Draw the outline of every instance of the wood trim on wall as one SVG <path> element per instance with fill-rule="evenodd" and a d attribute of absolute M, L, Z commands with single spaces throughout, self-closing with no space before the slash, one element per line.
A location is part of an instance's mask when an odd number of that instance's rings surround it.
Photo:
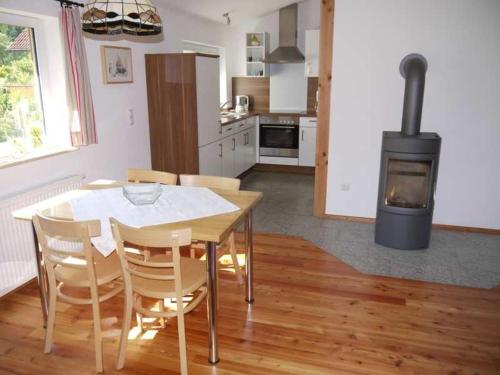
<path fill-rule="evenodd" d="M 331 91 L 333 52 L 333 33 L 334 11 L 335 0 L 321 0 L 321 7 L 320 40 L 319 67 L 319 75 L 318 79 L 319 101 L 317 129 L 316 162 L 314 194 L 314 215 L 320 217 L 324 216 L 326 211 L 327 174 L 328 164 L 329 136 Z"/>
<path fill-rule="evenodd" d="M 487 234 L 492 235 L 500 235 L 500 229 L 489 228 L 475 227 L 461 226 L 442 224 L 434 224 L 431 226 L 435 229 L 445 230 L 449 231 L 453 231 L 473 233 Z"/>
<path fill-rule="evenodd" d="M 359 223 L 369 224 L 373 224 L 375 223 L 375 219 L 374 218 L 362 217 L 343 215 L 328 214 L 324 214 L 323 216 L 322 214 L 322 218 L 341 221 L 345 221 Z"/>
<path fill-rule="evenodd" d="M 500 235 L 500 229 L 489 228 L 475 227 L 462 226 L 443 224 L 439 224 L 437 223 L 432 225 L 433 229 L 462 232 L 475 233 L 494 235 Z M 325 214 L 321 216 L 326 219 L 352 222 L 368 224 L 375 224 L 375 218 L 362 217 L 342 215 Z"/>
<path fill-rule="evenodd" d="M 307 112 L 310 113 L 314 113 L 316 110 L 316 93 L 318 89 L 318 77 L 308 77 L 307 84 Z"/>

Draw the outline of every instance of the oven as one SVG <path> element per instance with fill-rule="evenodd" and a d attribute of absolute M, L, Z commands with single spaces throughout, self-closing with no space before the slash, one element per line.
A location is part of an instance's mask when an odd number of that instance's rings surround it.
<path fill-rule="evenodd" d="M 299 154 L 299 116 L 288 116 L 268 115 L 266 116 L 261 116 L 259 130 L 259 156 L 277 157 L 298 158 Z"/>

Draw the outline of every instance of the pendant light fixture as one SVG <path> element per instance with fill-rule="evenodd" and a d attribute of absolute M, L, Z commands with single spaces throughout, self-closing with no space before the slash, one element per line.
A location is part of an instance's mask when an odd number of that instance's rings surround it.
<path fill-rule="evenodd" d="M 160 34 L 162 31 L 162 24 L 156 8 L 149 0 L 90 0 L 85 4 L 82 16 L 82 29 L 86 32 L 96 34 L 109 34 L 107 35 L 125 34 L 143 36 Z"/>

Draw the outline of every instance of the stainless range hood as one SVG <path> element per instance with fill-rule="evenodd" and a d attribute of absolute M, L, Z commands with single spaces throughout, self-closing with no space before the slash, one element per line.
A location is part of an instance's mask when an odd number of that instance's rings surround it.
<path fill-rule="evenodd" d="M 272 64 L 298 63 L 304 63 L 304 56 L 297 47 L 298 4 L 296 3 L 283 8 L 279 9 L 279 47 L 272 52 L 264 61 L 264 62 Z"/>

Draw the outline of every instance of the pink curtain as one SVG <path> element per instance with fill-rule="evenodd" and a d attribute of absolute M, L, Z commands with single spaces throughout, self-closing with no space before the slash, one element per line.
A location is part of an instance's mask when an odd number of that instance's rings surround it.
<path fill-rule="evenodd" d="M 73 146 L 83 146 L 97 143 L 97 137 L 91 87 L 86 54 L 80 20 L 80 13 L 77 7 L 61 7 L 61 17 L 63 40 L 65 48 L 68 79 L 68 103 L 70 114 L 70 121 L 71 141 Z"/>

